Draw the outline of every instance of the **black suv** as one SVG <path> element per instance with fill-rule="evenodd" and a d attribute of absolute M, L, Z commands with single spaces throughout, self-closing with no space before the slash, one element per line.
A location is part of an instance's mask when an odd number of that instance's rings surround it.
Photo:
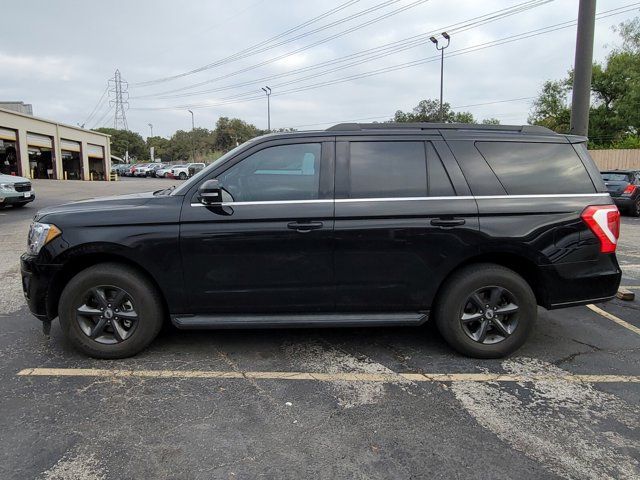
<path fill-rule="evenodd" d="M 35 218 L 21 263 L 24 292 L 33 313 L 47 325 L 58 316 L 64 333 L 79 350 L 99 358 L 120 358 L 138 353 L 154 339 L 167 317 L 179 329 L 223 328 L 420 325 L 432 316 L 444 338 L 461 353 L 484 358 L 504 356 L 521 346 L 533 328 L 538 306 L 552 309 L 608 300 L 616 293 L 621 276 L 615 253 L 620 217 L 581 137 L 559 135 L 541 127 L 438 124 L 341 124 L 323 131 L 263 135 L 236 148 L 177 188 L 73 203 L 40 211 Z"/>
<path fill-rule="evenodd" d="M 640 171 L 628 170 L 614 170 L 601 172 L 606 187 L 613 199 L 616 205 L 622 211 L 636 217 L 640 216 Z"/>

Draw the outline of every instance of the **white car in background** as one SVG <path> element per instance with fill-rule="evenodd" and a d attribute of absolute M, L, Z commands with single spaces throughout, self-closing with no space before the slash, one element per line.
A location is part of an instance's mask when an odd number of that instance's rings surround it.
<path fill-rule="evenodd" d="M 190 169 L 195 173 L 201 170 L 205 167 L 205 163 L 190 163 L 181 167 L 175 166 L 172 168 L 171 172 L 174 178 L 177 178 L 182 180 L 187 179 L 190 175 Z"/>
<path fill-rule="evenodd" d="M 134 174 L 134 176 L 139 177 L 144 177 L 148 176 L 148 172 L 152 170 L 154 168 L 160 165 L 162 165 L 158 163 L 149 163 L 136 168 Z"/>
<path fill-rule="evenodd" d="M 186 165 L 169 165 L 165 167 L 157 170 L 156 171 L 156 177 L 161 178 L 167 178 L 167 175 L 172 172 L 172 169 L 177 168 L 186 168 Z"/>
<path fill-rule="evenodd" d="M 23 177 L 10 175 L 0 174 L 0 209 L 1 209 L 8 205 L 12 205 L 15 207 L 21 207 L 34 200 L 35 198 L 35 194 L 32 190 L 31 183 L 29 179 Z"/>

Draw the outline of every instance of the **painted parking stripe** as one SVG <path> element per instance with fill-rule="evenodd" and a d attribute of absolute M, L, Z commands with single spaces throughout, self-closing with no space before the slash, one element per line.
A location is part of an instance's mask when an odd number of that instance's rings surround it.
<path fill-rule="evenodd" d="M 87 377 L 185 379 L 238 379 L 333 382 L 340 381 L 390 383 L 404 381 L 440 383 L 449 382 L 503 382 L 507 383 L 548 381 L 578 383 L 640 383 L 640 376 L 624 375 L 575 374 L 551 375 L 526 375 L 475 373 L 396 373 L 385 374 L 343 373 L 289 372 L 277 371 L 252 371 L 240 372 L 234 371 L 150 370 L 57 368 L 28 368 L 17 372 L 18 376 L 43 377 Z"/>
<path fill-rule="evenodd" d="M 640 335 L 640 328 L 639 328 L 604 310 L 590 303 L 587 307 L 596 313 L 637 334 Z"/>
<path fill-rule="evenodd" d="M 631 289 L 634 290 L 638 290 L 640 289 L 640 285 L 637 285 L 633 286 L 621 286 L 621 288 Z"/>

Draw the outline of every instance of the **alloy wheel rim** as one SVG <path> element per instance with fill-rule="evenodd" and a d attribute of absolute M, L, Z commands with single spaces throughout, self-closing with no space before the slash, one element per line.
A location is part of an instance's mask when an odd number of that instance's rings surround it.
<path fill-rule="evenodd" d="M 460 316 L 460 320 L 464 333 L 473 341 L 484 344 L 495 344 L 503 341 L 515 332 L 518 325 L 518 317 L 519 307 L 512 292 L 501 286 L 487 286 L 473 292 L 464 302 Z"/>
<path fill-rule="evenodd" d="M 104 285 L 91 288 L 85 292 L 82 304 L 76 310 L 76 320 L 82 332 L 95 342 L 102 344 L 117 344 L 125 341 L 133 334 L 138 324 L 138 316 L 133 299 L 124 289 L 115 286 Z"/>

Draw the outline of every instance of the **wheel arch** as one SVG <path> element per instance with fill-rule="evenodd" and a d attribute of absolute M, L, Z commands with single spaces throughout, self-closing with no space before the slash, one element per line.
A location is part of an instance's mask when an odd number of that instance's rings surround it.
<path fill-rule="evenodd" d="M 167 300 L 161 288 L 150 272 L 137 262 L 126 256 L 118 253 L 110 252 L 89 252 L 71 257 L 64 264 L 63 268 L 58 271 L 52 279 L 47 293 L 46 304 L 46 309 L 48 318 L 52 319 L 58 316 L 58 305 L 62 292 L 71 279 L 79 273 L 84 270 L 95 265 L 103 263 L 113 263 L 125 265 L 135 270 L 141 275 L 145 277 L 156 289 L 162 301 L 162 306 L 165 313 L 169 312 Z"/>
<path fill-rule="evenodd" d="M 500 265 L 513 271 L 522 277 L 529 284 L 535 295 L 537 304 L 548 309 L 548 294 L 546 289 L 538 267 L 535 262 L 525 256 L 512 253 L 492 252 L 488 252 L 469 257 L 457 265 L 446 275 L 439 286 L 435 298 L 435 302 L 439 298 L 441 291 L 449 278 L 455 273 L 461 269 L 471 265 L 484 263 Z"/>

